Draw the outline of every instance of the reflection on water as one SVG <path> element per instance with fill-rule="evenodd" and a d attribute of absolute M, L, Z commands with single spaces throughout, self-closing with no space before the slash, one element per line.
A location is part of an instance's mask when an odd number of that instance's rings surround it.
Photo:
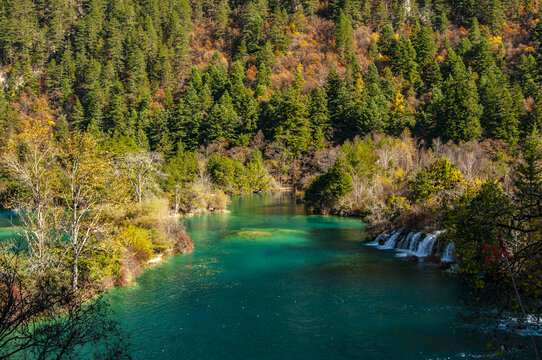
<path fill-rule="evenodd" d="M 195 243 L 195 254 L 169 258 L 168 262 L 146 271 L 135 286 L 114 290 L 109 296 L 117 317 L 131 338 L 136 359 L 452 359 L 480 357 L 486 350 L 487 337 L 473 327 L 460 326 L 456 316 L 461 309 L 458 296 L 464 291 L 456 281 L 443 275 L 441 271 L 402 261 L 389 254 L 362 245 L 361 241 L 366 235 L 359 220 L 349 218 L 306 216 L 301 205 L 296 205 L 289 194 L 236 197 L 230 207 L 231 213 L 198 216 L 183 220 Z"/>

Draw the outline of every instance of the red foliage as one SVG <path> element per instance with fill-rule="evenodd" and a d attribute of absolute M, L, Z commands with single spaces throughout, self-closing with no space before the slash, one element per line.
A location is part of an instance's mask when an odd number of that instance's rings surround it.
<path fill-rule="evenodd" d="M 502 234 L 499 234 L 498 237 L 499 241 L 499 245 L 491 245 L 483 243 L 482 247 L 482 251 L 489 253 L 486 257 L 485 261 L 487 265 L 491 265 L 500 260 L 506 258 L 510 264 L 514 260 L 505 247 L 502 237 Z"/>

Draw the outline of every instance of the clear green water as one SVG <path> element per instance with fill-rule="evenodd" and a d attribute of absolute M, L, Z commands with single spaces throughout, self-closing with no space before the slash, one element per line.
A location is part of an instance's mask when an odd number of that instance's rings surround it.
<path fill-rule="evenodd" d="M 0 211 L 0 242 L 3 240 L 9 239 L 13 237 L 15 233 L 13 232 L 17 229 L 13 226 L 17 224 L 17 217 L 15 213 L 10 211 Z"/>
<path fill-rule="evenodd" d="M 278 195 L 234 197 L 229 214 L 204 215 L 184 220 L 195 243 L 195 254 L 170 258 L 168 262 L 146 271 L 134 286 L 115 290 L 109 296 L 117 318 L 131 338 L 133 355 L 138 359 L 441 359 L 478 358 L 485 350 L 487 337 L 476 328 L 459 325 L 457 313 L 463 309 L 459 304 L 460 285 L 455 281 L 444 275 L 441 270 L 426 268 L 394 258 L 393 252 L 384 252 L 360 244 L 365 235 L 360 220 L 334 217 L 305 216 L 302 206 L 295 204 L 289 195 Z"/>

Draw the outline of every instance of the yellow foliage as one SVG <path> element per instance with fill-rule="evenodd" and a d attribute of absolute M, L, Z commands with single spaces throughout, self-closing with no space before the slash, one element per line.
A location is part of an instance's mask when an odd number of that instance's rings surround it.
<path fill-rule="evenodd" d="M 397 32 L 395 35 L 395 39 L 398 40 L 399 40 L 400 36 Z"/>
<path fill-rule="evenodd" d="M 372 33 L 372 41 L 377 42 L 379 41 L 379 34 L 377 33 Z"/>
<path fill-rule="evenodd" d="M 398 179 L 403 179 L 407 174 L 405 170 L 401 168 L 398 168 L 395 173 L 395 178 Z"/>
<path fill-rule="evenodd" d="M 502 37 L 500 36 L 494 36 L 489 40 L 490 44 L 493 44 L 498 43 L 498 44 L 502 43 Z"/>
<path fill-rule="evenodd" d="M 490 46 L 491 45 L 493 50 L 495 51 L 499 49 L 499 48 L 502 44 L 502 37 L 500 36 L 494 36 L 489 39 Z"/>
<path fill-rule="evenodd" d="M 152 236 L 151 231 L 131 225 L 121 229 L 118 236 L 120 244 L 130 248 L 133 252 L 136 257 L 140 260 L 147 260 L 153 255 L 153 251 Z"/>
<path fill-rule="evenodd" d="M 362 77 L 360 75 L 355 81 L 355 86 L 356 90 L 360 93 L 363 93 L 364 89 L 364 82 Z"/>
<path fill-rule="evenodd" d="M 378 57 L 379 60 L 388 61 L 390 60 L 390 57 L 387 55 L 383 55 L 380 53 L 379 52 Z"/>
<path fill-rule="evenodd" d="M 409 200 L 405 197 L 404 197 L 392 195 L 388 199 L 387 204 L 390 210 L 395 213 L 400 212 L 410 211 L 411 209 L 411 204 Z"/>
<path fill-rule="evenodd" d="M 393 103 L 392 106 L 392 111 L 391 109 L 392 114 L 403 113 L 405 112 L 405 105 L 404 96 L 399 92 L 397 92 Z"/>
<path fill-rule="evenodd" d="M 290 23 L 289 26 L 289 31 L 295 36 L 297 36 L 299 33 L 295 24 L 294 23 Z"/>
<path fill-rule="evenodd" d="M 301 47 L 305 47 L 309 45 L 309 44 L 306 40 L 302 40 L 299 45 Z"/>

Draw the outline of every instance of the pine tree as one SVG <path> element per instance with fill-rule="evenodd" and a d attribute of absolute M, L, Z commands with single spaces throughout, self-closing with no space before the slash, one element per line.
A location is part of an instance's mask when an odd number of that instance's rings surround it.
<path fill-rule="evenodd" d="M 308 111 L 310 122 L 313 142 L 317 148 L 322 148 L 325 144 L 325 136 L 330 128 L 330 124 L 329 115 L 327 107 L 327 101 L 325 91 L 321 88 L 314 88 L 310 95 L 308 107 Z"/>
<path fill-rule="evenodd" d="M 519 135 L 518 130 L 519 121 L 518 116 L 514 109 L 512 97 L 507 87 L 507 84 L 501 71 L 497 68 L 492 68 L 485 71 L 481 77 L 479 85 L 480 101 L 483 106 L 483 113 L 480 120 L 486 136 L 491 138 L 502 139 L 511 144 L 515 144 L 518 140 Z"/>
<path fill-rule="evenodd" d="M 486 38 L 481 38 L 478 42 L 474 43 L 470 53 L 470 57 L 472 60 L 472 64 L 475 71 L 480 74 L 485 70 L 491 68 L 495 63 L 495 59 L 492 52 L 490 44 Z"/>
<path fill-rule="evenodd" d="M 350 18 L 341 10 L 339 14 L 338 20 L 335 26 L 335 33 L 336 45 L 337 49 L 340 53 L 344 55 L 349 53 L 354 50 L 354 43 L 353 30 Z"/>
<path fill-rule="evenodd" d="M 247 104 L 249 100 L 249 93 L 245 86 L 245 70 L 240 61 L 236 61 L 233 66 L 230 76 L 230 80 L 229 93 L 232 99 L 236 113 L 241 114 L 247 108 Z"/>
<path fill-rule="evenodd" d="M 436 50 L 437 50 L 432 29 L 427 26 L 421 27 L 417 22 L 417 26 L 415 28 L 412 39 L 412 44 L 416 52 L 416 57 L 417 63 L 421 65 L 422 67 L 427 65 L 434 61 L 436 54 Z"/>
<path fill-rule="evenodd" d="M 275 55 L 273 49 L 273 47 L 270 41 L 267 41 L 260 51 L 259 50 L 258 56 L 259 62 L 265 64 L 268 69 L 273 69 L 273 68 L 275 61 Z"/>
<path fill-rule="evenodd" d="M 83 97 L 87 122 L 87 123 L 81 125 L 83 129 L 91 123 L 93 123 L 99 128 L 101 128 L 105 103 L 104 89 L 100 77 L 102 68 L 99 62 L 93 58 L 90 61 L 85 74 L 85 84 L 84 88 L 85 92 Z"/>
<path fill-rule="evenodd" d="M 259 7 L 257 3 L 251 0 L 247 5 L 243 14 L 243 35 L 246 42 L 247 48 L 249 53 L 254 53 L 259 51 L 261 47 L 261 42 L 263 34 L 263 29 L 265 22 L 264 18 L 261 13 Z"/>
<path fill-rule="evenodd" d="M 527 55 L 522 54 L 519 60 L 516 65 L 519 83 L 520 83 L 525 95 L 535 97 L 538 90 L 537 80 L 539 77 L 538 71 L 539 72 L 538 66 L 535 59 L 532 54 Z"/>
<path fill-rule="evenodd" d="M 424 69 L 422 73 L 422 79 L 424 83 L 423 91 L 427 92 L 435 88 L 440 88 L 442 85 L 442 76 L 439 64 L 435 60 L 433 62 L 427 65 Z"/>
<path fill-rule="evenodd" d="M 399 56 L 397 56 L 397 49 L 398 45 L 396 36 L 391 26 L 387 25 L 382 29 L 378 43 L 378 48 L 380 53 L 391 58 L 395 58 Z"/>
<path fill-rule="evenodd" d="M 133 130 L 126 123 L 127 106 L 126 101 L 126 95 L 123 84 L 119 81 L 116 81 L 113 87 L 112 94 L 109 106 L 108 117 L 107 121 L 105 125 L 106 130 L 110 130 L 114 133 L 121 135 L 128 136 L 133 135 Z"/>
<path fill-rule="evenodd" d="M 148 137 L 149 145 L 151 151 L 157 151 L 168 156 L 172 155 L 174 150 L 173 144 L 169 130 L 168 124 L 170 115 L 168 111 L 163 109 L 153 116 L 149 125 L 149 133 Z"/>
<path fill-rule="evenodd" d="M 201 98 L 193 84 L 189 84 L 184 96 L 180 101 L 174 123 L 169 126 L 173 134 L 174 143 L 182 142 L 188 150 L 194 150 L 198 148 L 201 143 L 201 128 L 206 115 L 205 107 Z"/>
<path fill-rule="evenodd" d="M 202 128 L 202 140 L 203 144 L 208 144 L 213 141 L 221 139 L 224 139 L 231 143 L 235 140 L 235 131 L 239 125 L 239 119 L 237 114 L 234 109 L 232 101 L 228 91 L 225 91 L 217 103 L 212 107 L 208 118 L 204 122 Z"/>
<path fill-rule="evenodd" d="M 396 57 L 392 59 L 395 66 L 395 70 L 405 78 L 407 86 L 416 86 L 420 81 L 418 69 L 418 65 L 416 61 L 416 52 L 410 40 L 403 40 L 398 43 L 396 50 Z"/>
<path fill-rule="evenodd" d="M 450 75 L 443 85 L 443 91 L 444 97 L 442 103 L 442 109 L 438 119 L 438 128 L 443 141 L 452 140 L 458 142 L 464 142 L 480 138 L 482 131 L 480 123 L 480 118 L 482 114 L 483 108 L 478 101 L 478 92 L 472 74 L 467 71 L 461 58 L 457 55 L 451 64 Z"/>
<path fill-rule="evenodd" d="M 150 98 L 150 86 L 146 70 L 146 64 L 145 57 L 142 50 L 138 46 L 132 45 L 127 55 L 127 75 L 126 90 L 130 100 L 130 105 L 133 106 L 138 107 L 140 103 L 146 101 L 146 99 Z"/>
<path fill-rule="evenodd" d="M 344 86 L 342 80 L 340 78 L 338 73 L 335 68 L 332 68 L 327 78 L 325 88 L 325 92 L 327 100 L 327 104 L 329 115 L 330 122 L 333 128 L 338 130 L 339 124 L 341 123 L 343 110 L 343 104 L 341 103 L 340 94 L 341 88 L 345 87 Z"/>
<path fill-rule="evenodd" d="M 376 31 L 382 31 L 382 30 L 388 23 L 388 10 L 386 6 L 386 3 L 381 1 L 382 2 L 378 2 L 378 4 L 372 17 L 375 20 L 373 21 Z"/>
<path fill-rule="evenodd" d="M 218 38 L 222 38 L 226 35 L 228 26 L 228 22 L 231 11 L 228 0 L 220 0 L 217 9 L 215 21 L 215 28 L 214 35 Z"/>
<path fill-rule="evenodd" d="M 221 98 L 222 95 L 229 85 L 229 78 L 228 73 L 226 68 L 222 66 L 218 68 L 214 65 L 210 65 L 207 70 L 204 76 L 203 80 L 205 85 L 209 87 L 213 98 L 216 101 Z"/>

